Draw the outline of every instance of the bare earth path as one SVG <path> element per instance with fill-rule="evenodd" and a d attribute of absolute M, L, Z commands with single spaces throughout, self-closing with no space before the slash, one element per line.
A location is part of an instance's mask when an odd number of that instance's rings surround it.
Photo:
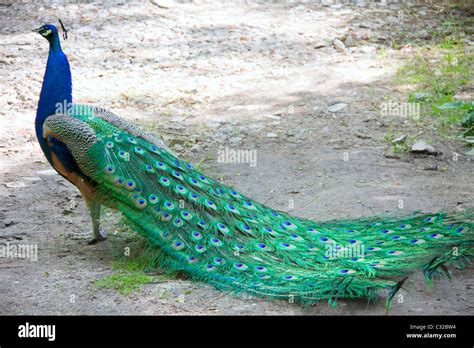
<path fill-rule="evenodd" d="M 382 54 L 395 29 L 415 33 L 438 20 L 437 8 L 424 7 L 402 8 L 407 13 L 417 12 L 417 21 L 411 21 L 409 16 L 396 21 L 401 9 L 395 5 L 389 7 L 345 5 L 328 6 L 305 4 L 226 3 L 222 6 L 173 3 L 167 10 L 153 1 L 101 6 L 94 4 L 0 4 L 0 205 L 0 243 L 38 244 L 38 262 L 0 257 L 0 314 L 352 314 L 384 314 L 383 302 L 340 301 L 335 309 L 323 302 L 306 309 L 287 302 L 232 297 L 205 285 L 184 280 L 168 280 L 144 285 L 141 291 L 125 296 L 114 290 L 97 289 L 91 282 L 114 273 L 111 263 L 115 259 L 110 242 L 87 246 L 91 225 L 77 190 L 59 176 L 51 173 L 37 144 L 34 133 L 34 117 L 47 55 L 47 43 L 29 30 L 60 17 L 70 29 L 69 39 L 62 45 L 72 65 L 75 101 L 100 105 L 161 134 L 177 153 L 194 163 L 207 158 L 201 168 L 271 207 L 304 217 L 322 220 L 362 216 L 389 211 L 407 213 L 414 210 L 433 211 L 456 207 L 457 202 L 472 200 L 472 164 L 466 156 L 453 156 L 462 151 L 457 143 L 433 137 L 434 146 L 443 155 L 423 156 L 402 155 L 400 159 L 388 158 L 383 136 L 391 128 L 403 133 L 415 127 L 408 118 L 380 115 L 380 105 L 390 99 L 405 101 L 405 92 L 393 83 L 394 74 L 410 47 Z M 432 290 L 427 290 L 420 273 L 416 273 L 401 292 L 403 298 L 395 302 L 391 314 L 474 314 L 474 273 L 471 268 L 463 271 L 453 270 L 453 280 L 441 279 Z M 256 167 L 245 163 L 220 163 L 217 152 L 226 148 L 236 150 L 251 150 L 257 153 Z M 353 32 L 356 44 L 340 52 L 331 44 L 335 38 L 343 38 Z M 328 107 L 338 102 L 346 103 L 346 107 L 338 112 L 328 112 Z M 441 170 L 425 170 L 436 166 Z"/>

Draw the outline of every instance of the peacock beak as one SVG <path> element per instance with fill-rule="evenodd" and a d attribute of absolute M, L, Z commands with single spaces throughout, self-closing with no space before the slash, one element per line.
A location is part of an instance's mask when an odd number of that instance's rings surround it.
<path fill-rule="evenodd" d="M 42 28 L 41 26 L 40 28 L 34 29 L 31 31 L 34 32 L 39 33 Z"/>

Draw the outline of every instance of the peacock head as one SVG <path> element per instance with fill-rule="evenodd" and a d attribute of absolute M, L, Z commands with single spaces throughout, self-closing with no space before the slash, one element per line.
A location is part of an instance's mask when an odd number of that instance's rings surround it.
<path fill-rule="evenodd" d="M 51 43 L 56 39 L 58 38 L 58 30 L 55 26 L 51 24 L 45 23 L 45 24 L 40 27 L 40 28 L 33 30 L 33 31 L 38 33 L 45 38 Z M 60 19 L 59 21 L 63 30 L 63 39 L 67 39 L 67 31 L 64 26 Z"/>
<path fill-rule="evenodd" d="M 56 27 L 54 25 L 50 24 L 44 24 L 44 25 L 37 29 L 33 30 L 33 31 L 38 33 L 49 41 L 50 41 L 57 35 L 58 31 Z"/>

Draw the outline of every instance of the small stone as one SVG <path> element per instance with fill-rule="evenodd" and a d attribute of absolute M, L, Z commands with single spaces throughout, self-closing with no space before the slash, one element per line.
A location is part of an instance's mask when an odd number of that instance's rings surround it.
<path fill-rule="evenodd" d="M 306 139 L 306 130 L 305 129 L 301 130 L 296 136 L 296 139 L 301 141 Z"/>
<path fill-rule="evenodd" d="M 472 149 L 466 152 L 465 151 L 465 155 L 472 156 L 474 156 L 474 148 L 472 148 Z"/>
<path fill-rule="evenodd" d="M 32 176 L 26 176 L 21 178 L 23 179 L 30 182 L 36 182 L 41 181 L 41 178 Z"/>
<path fill-rule="evenodd" d="M 346 47 L 345 47 L 344 43 L 340 40 L 338 39 L 334 39 L 333 44 L 335 46 L 336 50 L 340 51 L 341 52 L 345 52 Z"/>
<path fill-rule="evenodd" d="M 279 136 L 275 133 L 270 132 L 265 135 L 269 138 L 276 138 Z"/>
<path fill-rule="evenodd" d="M 417 100 L 418 101 L 424 100 L 431 95 L 428 93 L 422 92 L 412 93 L 413 98 Z"/>
<path fill-rule="evenodd" d="M 179 144 L 175 144 L 173 147 L 173 150 L 177 152 L 180 152 L 184 150 L 184 147 L 183 146 Z"/>
<path fill-rule="evenodd" d="M 226 126 L 221 128 L 220 127 L 219 132 L 225 135 L 229 135 L 232 131 L 232 128 L 228 126 Z"/>
<path fill-rule="evenodd" d="M 275 120 L 279 120 L 282 118 L 276 114 L 273 115 L 262 115 L 263 117 L 268 118 Z M 280 114 L 281 116 L 281 113 Z"/>
<path fill-rule="evenodd" d="M 191 147 L 190 151 L 193 152 L 199 152 L 201 150 L 201 146 L 197 144 L 195 144 Z"/>
<path fill-rule="evenodd" d="M 8 188 L 21 188 L 26 187 L 25 183 L 21 181 L 14 181 L 10 182 L 7 182 L 3 184 Z"/>
<path fill-rule="evenodd" d="M 242 138 L 240 137 L 233 137 L 229 139 L 230 144 L 233 145 L 237 145 L 241 143 L 242 142 Z"/>
<path fill-rule="evenodd" d="M 330 105 L 327 110 L 332 113 L 335 113 L 340 111 L 347 107 L 347 104 L 345 103 L 336 103 L 331 105 Z"/>
<path fill-rule="evenodd" d="M 352 35 L 348 35 L 345 40 L 344 43 L 345 46 L 348 47 L 352 47 L 356 45 L 356 44 Z"/>
<path fill-rule="evenodd" d="M 434 165 L 426 166 L 422 169 L 432 171 L 437 171 L 439 169 L 438 165 L 432 164 Z"/>
<path fill-rule="evenodd" d="M 402 143 L 402 142 L 406 141 L 407 137 L 408 139 L 407 135 L 402 135 L 393 139 L 391 143 L 394 144 Z"/>
<path fill-rule="evenodd" d="M 421 30 L 420 32 L 419 30 L 417 37 L 418 35 L 418 38 L 427 40 L 431 38 L 431 34 L 426 30 Z"/>
<path fill-rule="evenodd" d="M 355 33 L 355 39 L 362 40 L 369 40 L 372 36 L 372 31 L 370 30 L 360 30 Z"/>
<path fill-rule="evenodd" d="M 366 53 L 372 53 L 376 51 L 376 47 L 374 46 L 364 46 L 360 47 L 361 52 Z"/>
<path fill-rule="evenodd" d="M 210 122 L 206 125 L 208 125 L 208 127 L 216 129 L 214 128 L 217 128 L 221 126 L 221 123 L 217 122 Z"/>
<path fill-rule="evenodd" d="M 58 175 L 58 173 L 53 169 L 48 169 L 46 170 L 36 171 L 36 174 L 46 176 Z"/>
<path fill-rule="evenodd" d="M 389 41 L 391 37 L 391 33 L 386 31 L 378 33 L 377 38 L 378 41 L 380 42 Z"/>
<path fill-rule="evenodd" d="M 177 123 L 183 123 L 181 122 L 185 121 L 186 118 L 181 116 L 176 116 L 170 119 L 172 120 L 169 121 Z"/>
<path fill-rule="evenodd" d="M 413 144 L 411 148 L 411 152 L 418 153 L 429 153 L 433 154 L 437 153 L 435 150 L 435 148 L 427 143 L 423 140 L 418 140 Z"/>
<path fill-rule="evenodd" d="M 374 27 L 374 25 L 370 22 L 364 22 L 359 24 L 359 27 L 365 29 L 373 29 Z"/>
<path fill-rule="evenodd" d="M 385 19 L 388 23 L 393 24 L 398 24 L 400 22 L 398 18 L 393 16 L 389 16 Z"/>
<path fill-rule="evenodd" d="M 373 137 L 369 135 L 364 133 L 356 133 L 355 136 L 361 139 L 370 139 Z"/>

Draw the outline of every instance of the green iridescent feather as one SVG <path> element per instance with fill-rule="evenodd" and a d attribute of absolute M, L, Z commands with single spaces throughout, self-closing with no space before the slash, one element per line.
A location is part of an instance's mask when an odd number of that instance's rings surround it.
<path fill-rule="evenodd" d="M 160 248 L 155 260 L 160 266 L 169 270 L 186 272 L 193 279 L 207 282 L 227 291 L 243 291 L 252 294 L 275 298 L 292 298 L 306 304 L 325 299 L 334 304 L 337 298 L 375 298 L 384 290 L 388 291 L 388 304 L 408 274 L 421 268 L 429 281 L 437 271 L 445 269 L 445 263 L 467 263 L 473 252 L 473 211 L 461 213 L 414 214 L 400 218 L 386 216 L 360 219 L 320 222 L 299 218 L 274 210 L 250 199 L 241 193 L 205 175 L 171 153 L 166 147 L 139 136 L 129 128 L 120 126 L 84 107 L 76 106 L 70 115 L 88 126 L 96 136 L 85 157 L 77 163 L 97 183 L 97 200 L 122 212 L 135 230 L 146 238 L 152 246 Z M 65 143 L 71 147 L 74 140 Z"/>

